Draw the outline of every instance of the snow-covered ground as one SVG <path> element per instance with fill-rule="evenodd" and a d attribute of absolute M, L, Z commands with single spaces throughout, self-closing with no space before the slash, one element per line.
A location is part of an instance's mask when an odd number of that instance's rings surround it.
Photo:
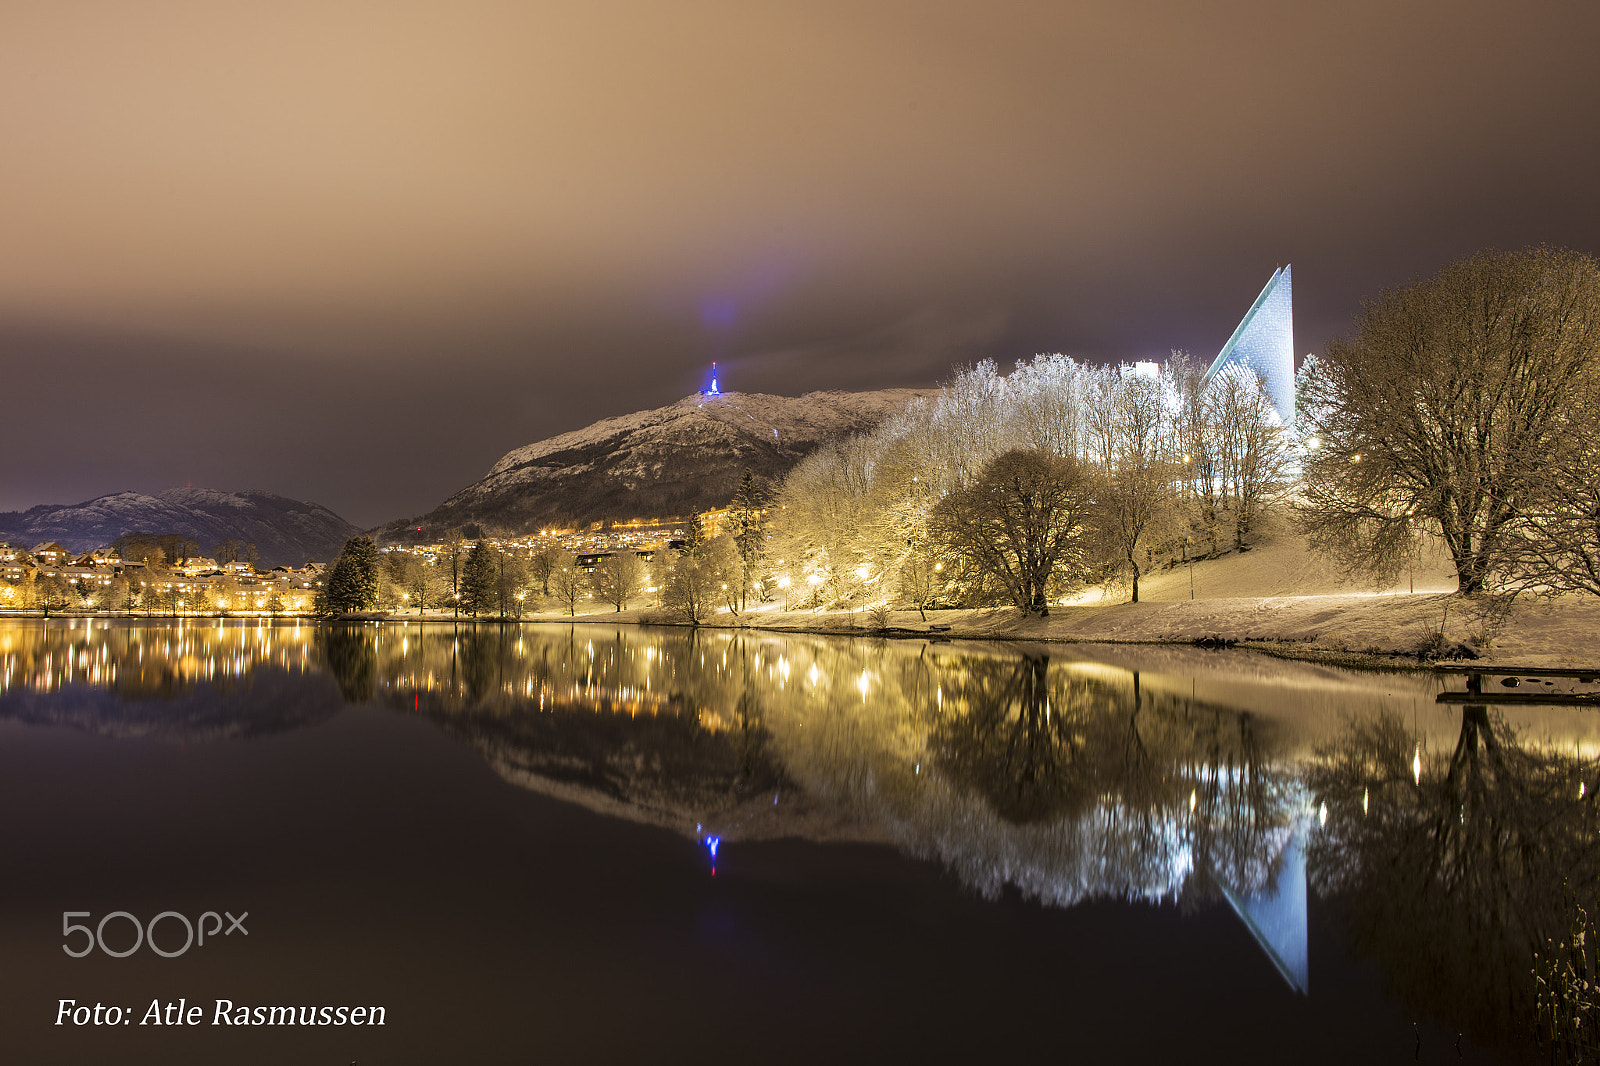
<path fill-rule="evenodd" d="M 1482 617 L 1475 605 L 1453 594 L 1456 581 L 1440 556 L 1431 556 L 1393 587 L 1372 590 L 1343 579 L 1335 567 L 1311 553 L 1299 537 L 1281 532 L 1247 551 L 1195 563 L 1191 571 L 1186 565 L 1162 571 L 1141 582 L 1141 603 L 1128 603 L 1126 590 L 1107 595 L 1096 588 L 1045 618 L 1029 618 L 1012 609 L 929 611 L 927 623 L 914 611 L 894 611 L 889 625 L 904 630 L 926 630 L 937 624 L 942 635 L 983 639 L 1188 643 L 1207 638 L 1276 643 L 1284 653 L 1312 655 L 1415 656 L 1440 640 L 1447 649 L 1463 644 L 1488 662 L 1600 668 L 1600 598 L 1578 596 L 1518 602 L 1501 625 Z M 708 624 L 802 631 L 862 632 L 870 625 L 864 612 L 785 611 L 781 602 L 760 605 L 738 616 L 722 611 Z M 600 611 L 591 607 L 578 617 L 590 622 L 642 622 L 671 620 L 660 610 Z M 570 621 L 565 615 L 542 614 L 538 620 Z"/>

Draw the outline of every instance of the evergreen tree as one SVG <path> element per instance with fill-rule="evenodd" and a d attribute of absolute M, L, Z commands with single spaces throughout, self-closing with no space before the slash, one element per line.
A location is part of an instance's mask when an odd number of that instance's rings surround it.
<path fill-rule="evenodd" d="M 497 596 L 497 573 L 493 549 L 480 539 L 467 553 L 464 565 L 461 586 L 461 605 L 475 618 L 481 613 L 488 613 L 493 610 Z"/>
<path fill-rule="evenodd" d="M 365 537 L 356 537 L 347 541 L 340 555 L 326 572 L 316 601 L 319 613 L 336 614 L 367 610 L 376 606 L 378 599 L 378 551 L 373 541 Z"/>
<path fill-rule="evenodd" d="M 704 524 L 701 515 L 697 512 L 690 516 L 681 552 L 685 555 L 699 558 L 707 541 Z"/>
<path fill-rule="evenodd" d="M 747 470 L 743 474 L 739 488 L 729 505 L 729 519 L 731 531 L 740 561 L 740 584 L 738 600 L 740 610 L 746 606 L 746 595 L 754 585 L 765 548 L 766 526 L 764 493 L 759 490 L 751 473 Z"/>

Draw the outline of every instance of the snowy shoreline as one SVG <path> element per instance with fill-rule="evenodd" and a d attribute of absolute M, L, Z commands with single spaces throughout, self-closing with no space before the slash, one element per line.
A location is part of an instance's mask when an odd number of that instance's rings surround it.
<path fill-rule="evenodd" d="M 1573 599 L 1519 604 L 1498 632 L 1486 641 L 1481 622 L 1461 615 L 1464 601 L 1450 593 L 1383 595 L 1357 594 L 1241 598 L 1057 608 L 1047 617 L 1026 616 L 1012 608 L 928 611 L 925 623 L 914 610 L 891 612 L 887 629 L 871 629 L 865 613 L 757 610 L 734 616 L 722 611 L 700 627 L 875 638 L 1240 647 L 1281 657 L 1339 665 L 1429 670 L 1435 662 L 1458 662 L 1476 653 L 1478 663 L 1600 668 L 1600 601 L 1588 603 Z M 529 616 L 523 621 L 542 624 L 612 624 L 687 625 L 660 610 Z M 1444 622 L 1443 647 L 1456 653 L 1433 658 L 1422 654 Z"/>

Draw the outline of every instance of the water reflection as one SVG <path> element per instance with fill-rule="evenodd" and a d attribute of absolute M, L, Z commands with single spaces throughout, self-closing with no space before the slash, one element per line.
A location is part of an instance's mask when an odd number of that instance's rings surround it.
<path fill-rule="evenodd" d="M 1434 751 L 1395 714 L 1353 721 L 1345 735 L 1320 750 L 1305 775 L 1328 811 L 1311 849 L 1312 882 L 1322 892 L 1346 902 L 1361 946 L 1381 960 L 1387 974 L 1408 1001 L 1437 1016 L 1449 1017 L 1471 1004 L 1473 1024 L 1487 1031 L 1512 1031 L 1526 1021 L 1532 1008 L 1531 954 L 1571 927 L 1573 897 L 1592 914 L 1600 877 L 1600 821 L 1595 810 L 1596 766 L 1577 746 L 1557 747 L 1532 743 L 1486 707 L 1467 706 L 1454 744 Z"/>
<path fill-rule="evenodd" d="M 1372 675 L 1181 650 L 1038 650 L 747 633 L 533 626 L 23 623 L 0 623 L 0 717 L 114 733 L 195 739 L 249 736 L 313 723 L 352 703 L 423 717 L 479 751 L 499 776 L 517 786 L 727 847 L 777 837 L 885 842 L 936 861 L 988 897 L 1010 887 L 1053 906 L 1106 898 L 1232 906 L 1292 987 L 1307 991 L 1306 886 L 1347 910 L 1360 949 L 1379 959 L 1396 990 L 1422 1013 L 1495 1035 L 1514 1032 L 1528 1011 L 1530 950 L 1570 924 L 1563 882 L 1592 897 L 1600 872 L 1594 804 L 1595 724 L 1579 710 L 1520 710 L 1517 722 L 1476 709 L 1435 708 L 1431 676 Z"/>
<path fill-rule="evenodd" d="M 333 716 L 341 704 L 310 658 L 314 629 L 308 626 L 151 624 L 69 619 L 58 623 L 0 622 L 0 717 L 36 724 L 68 725 L 91 732 L 122 737 L 148 737 L 182 742 L 263 735 L 304 727 Z"/>

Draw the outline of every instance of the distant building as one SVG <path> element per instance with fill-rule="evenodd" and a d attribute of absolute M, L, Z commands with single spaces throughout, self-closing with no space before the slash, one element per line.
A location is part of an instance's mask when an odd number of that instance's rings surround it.
<path fill-rule="evenodd" d="M 574 562 L 575 567 L 587 573 L 592 573 L 601 561 L 616 554 L 615 550 L 597 552 L 583 553 L 575 555 Z M 637 550 L 633 553 L 644 562 L 653 562 L 655 552 L 652 548 L 644 550 Z"/>
<path fill-rule="evenodd" d="M 35 546 L 30 552 L 34 559 L 43 564 L 53 566 L 63 565 L 73 557 L 73 553 L 56 542 L 45 542 Z"/>
<path fill-rule="evenodd" d="M 1262 375 L 1279 417 L 1286 426 L 1292 424 L 1295 411 L 1295 394 L 1291 269 L 1287 264 L 1275 272 L 1238 325 L 1206 373 L 1205 380 L 1209 381 L 1229 365 L 1237 365 Z"/>

